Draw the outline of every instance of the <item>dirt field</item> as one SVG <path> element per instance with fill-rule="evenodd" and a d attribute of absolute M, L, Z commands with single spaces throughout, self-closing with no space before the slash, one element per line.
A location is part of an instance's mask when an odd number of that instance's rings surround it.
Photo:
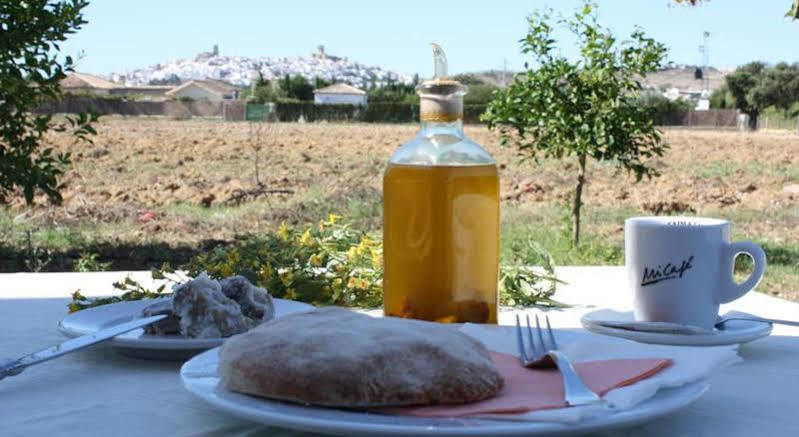
<path fill-rule="evenodd" d="M 69 137 L 53 135 L 58 148 L 73 152 L 74 164 L 64 179 L 64 205 L 57 207 L 41 204 L 30 210 L 17 201 L 6 207 L 0 226 L 0 237 L 7 246 L 18 245 L 21 230 L 47 231 L 48 237 L 37 240 L 41 244 L 57 246 L 84 245 L 98 241 L 120 244 L 164 243 L 168 246 L 193 245 L 205 240 L 228 240 L 238 233 L 260 231 L 284 220 L 300 223 L 318 220 L 330 211 L 352 215 L 358 225 L 379 231 L 381 179 L 384 166 L 393 150 L 416 133 L 416 125 L 319 124 L 286 124 L 264 125 L 255 130 L 251 124 L 215 121 L 106 118 L 99 126 L 94 145 L 74 144 Z M 753 133 L 669 130 L 663 134 L 671 148 L 668 155 L 651 163 L 663 173 L 660 178 L 639 183 L 610 164 L 591 162 L 585 195 L 586 233 L 619 244 L 624 217 L 631 215 L 682 213 L 720 216 L 733 219 L 735 237 L 761 241 L 799 253 L 799 194 L 790 187 L 799 183 L 799 134 L 778 131 Z M 467 134 L 482 144 L 496 157 L 501 169 L 504 220 L 513 222 L 543 215 L 542 211 L 560 210 L 571 193 L 575 170 L 572 161 L 520 163 L 512 148 L 500 148 L 496 135 L 482 127 L 467 127 Z M 799 283 L 789 280 L 784 289 L 799 289 Z"/>

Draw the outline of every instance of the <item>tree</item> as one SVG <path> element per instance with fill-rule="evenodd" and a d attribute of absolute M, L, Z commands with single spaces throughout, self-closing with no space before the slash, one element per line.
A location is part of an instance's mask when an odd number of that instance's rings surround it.
<path fill-rule="evenodd" d="M 417 97 L 415 86 L 411 84 L 396 83 L 394 80 L 382 86 L 371 88 L 367 91 L 368 100 L 372 103 L 418 103 L 418 95 Z"/>
<path fill-rule="evenodd" d="M 162 79 L 151 79 L 148 83 L 148 85 L 159 86 L 176 86 L 182 83 L 180 77 L 173 73 L 168 76 Z"/>
<path fill-rule="evenodd" d="M 287 74 L 280 82 L 280 87 L 286 94 L 288 98 L 295 99 L 302 101 L 312 101 L 314 98 L 313 94 L 314 88 L 312 84 L 304 77 L 299 75 L 291 76 Z"/>
<path fill-rule="evenodd" d="M 710 109 L 727 109 L 735 107 L 734 100 L 726 84 L 726 83 L 720 86 L 714 90 L 709 97 Z"/>
<path fill-rule="evenodd" d="M 258 71 L 258 78 L 253 85 L 252 90 L 249 96 L 249 100 L 254 103 L 263 104 L 269 102 L 277 102 L 278 100 L 286 97 L 286 93 L 281 88 L 270 81 L 265 79 L 262 73 Z"/>
<path fill-rule="evenodd" d="M 0 198 L 6 198 L 20 188 L 27 203 L 32 204 L 36 190 L 41 190 L 54 204 L 61 201 L 58 179 L 70 161 L 69 153 L 55 153 L 52 147 L 43 147 L 47 131 L 71 131 L 76 138 L 85 140 L 95 132 L 91 125 L 97 119 L 96 115 L 88 114 L 67 118 L 65 122 L 54 123 L 49 115 L 33 115 L 33 111 L 45 101 L 61 98 L 60 82 L 75 66 L 73 59 L 68 55 L 62 60 L 58 59 L 59 44 L 86 23 L 81 12 L 89 4 L 83 0 L 28 0 L 0 2 Z"/>
<path fill-rule="evenodd" d="M 753 130 L 757 129 L 759 114 L 768 107 L 773 106 L 786 112 L 799 100 L 799 64 L 790 65 L 785 63 L 780 63 L 770 68 L 763 62 L 753 62 L 740 67 L 725 77 L 725 84 L 733 98 L 735 107 L 749 116 L 749 128 Z"/>
<path fill-rule="evenodd" d="M 500 88 L 496 86 L 488 83 L 483 83 L 481 84 L 469 85 L 467 94 L 464 97 L 464 104 L 486 104 L 493 100 L 494 92 Z"/>
<path fill-rule="evenodd" d="M 663 155 L 666 149 L 654 124 L 650 110 L 634 103 L 642 87 L 637 79 L 660 68 L 666 53 L 666 48 L 637 29 L 631 35 L 631 40 L 620 44 L 608 29 L 602 28 L 597 22 L 595 4 L 586 2 L 571 18 L 560 17 L 555 21 L 575 35 L 580 50 L 579 60 L 571 61 L 557 50 L 550 9 L 528 17 L 529 31 L 520 41 L 522 53 L 533 57 L 533 64 L 525 63 L 525 70 L 507 88 L 499 90 L 482 118 L 491 129 L 499 128 L 502 144 L 514 143 L 522 156 L 534 159 L 575 157 L 578 165 L 571 210 L 573 244 L 579 244 L 581 199 L 586 177 L 587 158 L 615 161 L 619 167 L 635 174 L 637 180 L 658 175 L 657 171 L 645 162 L 646 158 Z"/>
<path fill-rule="evenodd" d="M 320 77 L 316 76 L 314 79 L 314 88 L 317 89 L 323 88 L 332 85 L 332 84 L 337 82 L 335 78 L 331 81 L 326 80 Z"/>

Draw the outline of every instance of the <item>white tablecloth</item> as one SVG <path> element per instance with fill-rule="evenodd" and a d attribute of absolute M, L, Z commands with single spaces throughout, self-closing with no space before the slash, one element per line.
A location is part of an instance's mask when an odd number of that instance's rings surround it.
<path fill-rule="evenodd" d="M 80 435 L 183 436 L 212 435 L 305 435 L 301 433 L 259 426 L 216 411 L 194 398 L 182 388 L 178 373 L 180 363 L 136 360 L 118 355 L 102 344 L 29 368 L 20 375 L 0 380 L 0 436 Z M 795 436 L 799 430 L 799 328 L 776 326 L 771 337 L 742 346 L 739 352 L 744 361 L 725 370 L 713 378 L 710 390 L 695 403 L 674 415 L 636 427 L 599 434 L 610 436 Z M 109 284 L 124 277 L 126 272 L 84 273 L 0 274 L 0 357 L 12 358 L 53 345 L 65 339 L 56 331 L 56 325 L 65 315 L 69 294 L 79 287 L 86 296 L 108 295 L 112 291 Z M 562 267 L 556 272 L 570 284 L 561 286 L 556 297 L 561 301 L 577 305 L 569 309 L 549 312 L 554 327 L 579 327 L 579 318 L 585 312 L 600 307 L 630 310 L 630 298 L 624 289 L 625 277 L 622 267 Z M 799 320 L 799 305 L 757 293 L 750 294 L 721 310 L 736 309 L 769 317 Z M 500 314 L 500 323 L 511 324 L 515 313 L 507 309 Z M 149 272 L 134 272 L 134 278 L 149 280 Z"/>

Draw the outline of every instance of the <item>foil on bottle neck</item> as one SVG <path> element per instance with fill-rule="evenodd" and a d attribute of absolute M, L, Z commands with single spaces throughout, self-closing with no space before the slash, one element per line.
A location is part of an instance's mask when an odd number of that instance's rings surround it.
<path fill-rule="evenodd" d="M 420 117 L 421 121 L 425 121 L 440 122 L 444 123 L 457 121 L 463 119 L 463 96 L 466 92 L 466 87 L 456 81 L 437 79 L 423 82 L 418 88 L 418 92 L 420 96 Z"/>

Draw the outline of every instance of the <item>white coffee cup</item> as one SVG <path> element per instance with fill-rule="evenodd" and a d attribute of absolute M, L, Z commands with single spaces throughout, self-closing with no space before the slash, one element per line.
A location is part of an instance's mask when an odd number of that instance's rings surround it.
<path fill-rule="evenodd" d="M 730 242 L 731 225 L 727 220 L 695 217 L 633 217 L 625 221 L 625 260 L 629 284 L 634 293 L 634 314 L 637 321 L 680 323 L 712 329 L 716 320 L 720 304 L 735 300 L 754 288 L 762 278 L 766 265 L 765 253 L 761 247 L 749 241 Z M 754 271 L 743 283 L 737 284 L 733 277 L 734 261 L 736 256 L 741 253 L 750 255 L 754 261 Z"/>

